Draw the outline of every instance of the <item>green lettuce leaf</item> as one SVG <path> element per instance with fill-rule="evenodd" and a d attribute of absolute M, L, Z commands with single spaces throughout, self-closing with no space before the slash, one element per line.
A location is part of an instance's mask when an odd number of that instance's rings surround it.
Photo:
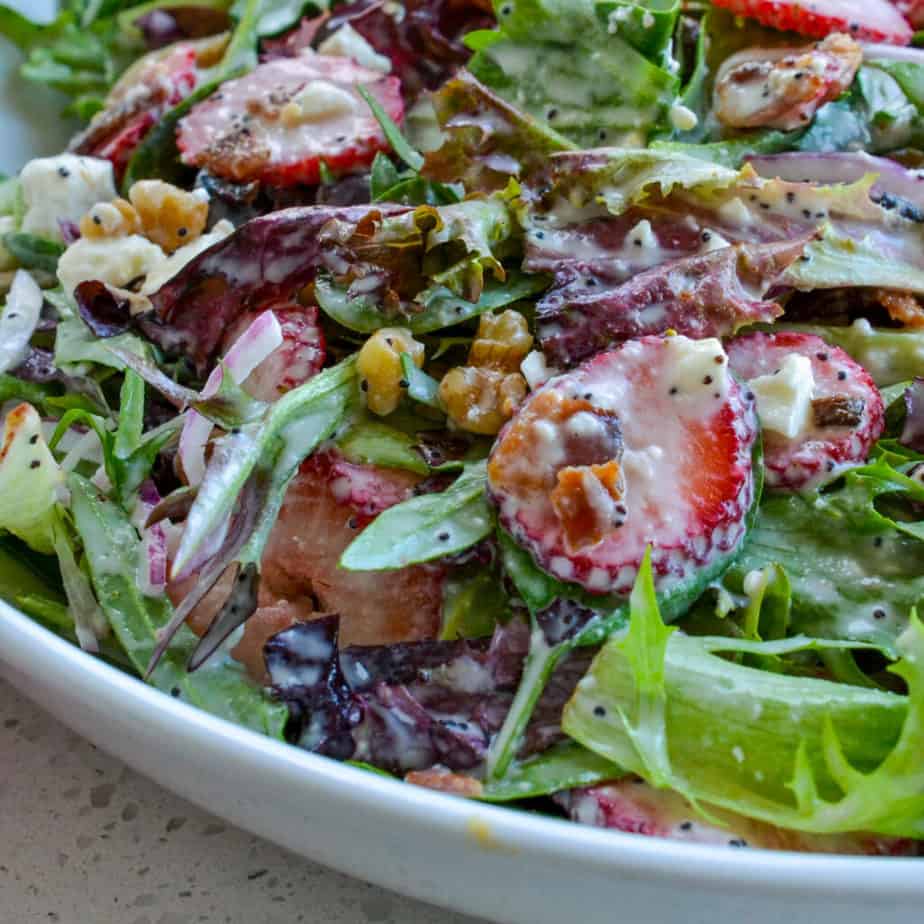
<path fill-rule="evenodd" d="M 924 765 L 919 761 L 924 744 L 924 627 L 915 615 L 897 644 L 903 659 L 891 669 L 908 683 L 908 696 L 805 677 L 788 676 L 743 666 L 719 656 L 719 652 L 742 645 L 725 639 L 699 639 L 676 632 L 667 639 L 651 593 L 647 592 L 632 608 L 630 633 L 636 632 L 634 645 L 612 638 L 603 648 L 563 712 L 563 730 L 586 748 L 657 785 L 678 791 L 705 810 L 714 805 L 785 828 L 817 833 L 868 831 L 884 835 L 915 837 L 924 836 Z M 781 651 L 781 643 L 768 643 L 767 651 Z M 796 639 L 789 648 L 812 642 Z"/>
<path fill-rule="evenodd" d="M 664 62 L 668 54 L 662 28 L 657 31 L 662 40 L 651 59 L 619 34 L 619 22 L 611 18 L 616 6 L 613 2 L 597 4 L 591 0 L 499 0 L 495 4 L 499 30 L 470 33 L 465 42 L 476 52 L 468 65 L 474 76 L 531 116 L 549 123 L 554 130 L 582 147 L 619 143 L 630 137 L 643 144 L 649 133 L 664 121 L 667 107 L 675 100 L 680 82 Z M 677 13 L 670 6 L 660 12 L 669 19 Z M 660 4 L 638 4 L 658 8 Z"/>
<path fill-rule="evenodd" d="M 924 487 L 881 459 L 847 473 L 841 484 L 816 495 L 775 495 L 763 500 L 756 524 L 727 579 L 735 590 L 742 586 L 745 575 L 775 565 L 784 567 L 792 591 L 791 629 L 818 637 L 870 642 L 892 651 L 913 607 L 924 604 L 924 578 L 920 566 L 924 524 L 914 519 L 897 519 L 881 511 L 884 498 L 899 504 L 912 515 L 916 505 L 924 501 Z"/>

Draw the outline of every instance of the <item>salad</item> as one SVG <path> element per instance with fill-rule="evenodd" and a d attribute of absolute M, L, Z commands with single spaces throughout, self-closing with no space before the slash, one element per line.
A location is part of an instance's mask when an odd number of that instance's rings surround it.
<path fill-rule="evenodd" d="M 172 696 L 300 748 L 441 791 L 619 830 L 727 846 L 906 856 L 924 851 L 924 406 L 924 48 L 924 4 L 911 0 L 368 0 L 319 6 L 320 0 L 66 0 L 55 22 L 40 25 L 0 6 L 0 32 L 23 52 L 22 76 L 59 92 L 66 114 L 85 123 L 65 152 L 32 160 L 0 185 L 3 305 L 0 315 L 0 595 L 43 625 Z"/>

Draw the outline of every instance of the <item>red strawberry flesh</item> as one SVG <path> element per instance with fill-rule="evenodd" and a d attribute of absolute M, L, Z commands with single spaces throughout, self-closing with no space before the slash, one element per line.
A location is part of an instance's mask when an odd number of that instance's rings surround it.
<path fill-rule="evenodd" d="M 656 789 L 633 777 L 613 783 L 559 793 L 554 797 L 574 821 L 622 832 L 709 845 L 852 855 L 917 856 L 920 849 L 919 843 L 909 839 L 884 837 L 862 832 L 827 835 L 808 834 L 780 828 L 709 806 L 707 818 L 676 792 Z"/>
<path fill-rule="evenodd" d="M 745 533 L 745 517 L 755 496 L 751 455 L 757 431 L 756 415 L 741 386 L 728 374 L 725 354 L 718 340 L 691 341 L 683 337 L 646 337 L 600 355 L 575 370 L 550 381 L 531 396 L 499 436 L 489 461 L 489 490 L 503 525 L 533 556 L 539 565 L 559 579 L 578 583 L 593 593 L 629 593 L 646 547 L 650 544 L 658 588 L 669 590 L 738 547 Z M 609 528 L 578 543 L 553 501 L 559 472 L 576 465 L 599 471 L 605 451 L 621 466 L 624 492 L 604 491 L 592 482 L 588 494 L 609 517 Z M 618 421 L 620 440 L 618 449 L 607 425 L 613 415 Z"/>
<path fill-rule="evenodd" d="M 898 10 L 887 0 L 713 0 L 714 4 L 738 15 L 754 19 L 766 26 L 784 31 L 792 31 L 809 36 L 822 38 L 834 32 L 846 32 L 858 39 L 904 45 L 909 44 L 913 35 L 911 27 Z"/>
<path fill-rule="evenodd" d="M 335 174 L 355 172 L 369 165 L 377 152 L 389 149 L 384 133 L 356 87 L 365 86 L 395 123 L 404 119 L 399 80 L 362 67 L 346 57 L 322 56 L 307 49 L 295 57 L 267 61 L 243 77 L 224 83 L 214 95 L 196 105 L 179 123 L 177 141 L 183 161 L 235 182 L 259 181 L 272 186 L 319 183 L 322 163 Z"/>
<path fill-rule="evenodd" d="M 812 395 L 814 414 L 805 432 L 792 439 L 765 429 L 763 436 L 767 488 L 798 491 L 830 475 L 843 467 L 864 462 L 872 445 L 880 436 L 884 427 L 884 410 L 882 398 L 868 373 L 844 351 L 813 335 L 791 332 L 745 334 L 730 341 L 727 346 L 731 369 L 746 381 L 773 374 L 792 353 L 810 359 L 814 386 Z"/>

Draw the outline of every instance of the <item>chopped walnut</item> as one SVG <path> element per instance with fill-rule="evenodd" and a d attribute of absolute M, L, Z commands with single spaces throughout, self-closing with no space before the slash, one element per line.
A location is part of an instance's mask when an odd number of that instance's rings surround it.
<path fill-rule="evenodd" d="M 845 395 L 835 395 L 813 400 L 811 404 L 815 426 L 820 428 L 839 427 L 846 427 L 855 428 L 862 422 L 865 405 L 864 399 Z"/>
<path fill-rule="evenodd" d="M 92 239 L 125 237 L 139 232 L 142 224 L 135 209 L 126 199 L 118 198 L 110 202 L 98 203 L 80 219 L 79 228 L 82 237 Z"/>
<path fill-rule="evenodd" d="M 577 553 L 600 542 L 626 521 L 627 509 L 624 503 L 625 485 L 620 463 L 614 459 L 604 464 L 581 466 L 566 466 L 557 472 L 557 484 L 551 494 L 552 505 L 561 524 L 566 548 L 571 553 Z"/>
<path fill-rule="evenodd" d="M 720 67 L 715 88 L 714 107 L 716 116 L 723 125 L 736 128 L 752 128 L 763 127 L 790 130 L 807 125 L 821 105 L 836 98 L 850 86 L 862 61 L 862 47 L 848 35 L 836 32 L 815 45 L 799 49 L 783 49 L 749 48 L 732 56 Z"/>
<path fill-rule="evenodd" d="M 358 356 L 357 367 L 361 380 L 361 385 L 369 410 L 378 415 L 383 416 L 392 413 L 399 406 L 403 389 L 407 387 L 401 366 L 401 353 L 407 353 L 419 369 L 424 363 L 424 345 L 414 339 L 410 331 L 403 328 L 382 328 L 374 333 L 364 344 Z"/>
<path fill-rule="evenodd" d="M 532 347 L 533 338 L 529 331 L 526 319 L 522 314 L 512 309 L 508 309 L 498 315 L 489 313 L 481 316 L 477 334 L 471 346 L 468 359 L 469 365 L 478 367 L 498 369 L 509 372 L 517 371 L 521 363 Z"/>
<path fill-rule="evenodd" d="M 143 233 L 148 239 L 162 247 L 168 254 L 198 238 L 205 231 L 208 215 L 208 200 L 198 192 L 188 192 L 161 180 L 142 180 L 133 184 L 129 192 L 129 197 L 139 217 Z"/>
<path fill-rule="evenodd" d="M 487 435 L 495 435 L 507 420 L 511 418 L 527 392 L 526 381 L 519 372 L 508 373 L 497 369 L 484 369 L 471 366 L 453 368 L 443 377 L 439 389 L 439 396 L 451 421 L 459 428 L 470 432 Z"/>
<path fill-rule="evenodd" d="M 627 513 L 624 503 L 625 490 L 621 467 L 623 441 L 616 412 L 595 406 L 589 398 L 581 396 L 568 397 L 555 389 L 537 392 L 509 427 L 504 438 L 495 448 L 489 463 L 489 481 L 525 496 L 550 497 L 556 514 L 564 529 L 569 548 L 576 551 L 597 543 L 620 526 Z"/>

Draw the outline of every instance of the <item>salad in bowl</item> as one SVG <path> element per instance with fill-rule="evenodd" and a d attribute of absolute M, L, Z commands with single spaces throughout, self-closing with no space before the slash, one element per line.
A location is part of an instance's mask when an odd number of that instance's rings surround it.
<path fill-rule="evenodd" d="M 924 51 L 916 47 L 924 6 L 911 0 L 496 0 L 358 0 L 329 6 L 268 0 L 68 0 L 53 23 L 39 24 L 0 6 L 0 32 L 23 51 L 22 76 L 59 92 L 67 114 L 83 122 L 66 151 L 31 160 L 0 185 L 0 394 L 0 596 L 43 625 L 174 697 L 300 748 L 461 797 L 556 814 L 582 824 L 727 847 L 902 856 L 921 855 L 924 838 L 924 462 Z"/>

